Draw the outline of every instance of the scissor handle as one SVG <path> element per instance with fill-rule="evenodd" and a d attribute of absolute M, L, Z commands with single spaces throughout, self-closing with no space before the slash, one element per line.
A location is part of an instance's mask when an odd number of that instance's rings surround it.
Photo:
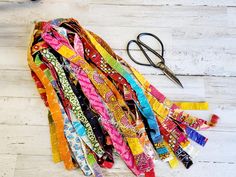
<path fill-rule="evenodd" d="M 141 33 L 137 36 L 137 40 L 132 40 L 128 42 L 127 47 L 127 51 L 128 55 L 132 61 L 133 61 L 137 64 L 145 66 L 152 66 L 156 68 L 160 68 L 159 63 L 161 63 L 165 64 L 165 59 L 163 58 L 164 52 L 164 46 L 162 42 L 158 37 L 153 34 L 145 32 L 146 33 Z M 135 43 L 139 48 L 146 58 L 150 64 L 143 63 L 139 62 L 136 60 L 134 58 L 131 54 L 130 51 L 130 45 L 133 43 Z M 161 54 L 160 54 L 152 48 L 150 47 L 141 40 L 142 35 L 143 36 L 150 36 L 154 38 L 160 43 L 161 47 Z M 155 64 L 146 52 L 145 49 L 146 49 L 151 52 L 158 57 L 161 61 L 156 64 Z"/>
<path fill-rule="evenodd" d="M 137 40 L 132 40 L 128 42 L 127 47 L 127 52 L 132 61 L 133 61 L 137 64 L 147 66 L 153 66 L 153 67 L 161 69 L 166 76 L 173 81 L 179 85 L 183 88 L 183 86 L 179 80 L 175 75 L 165 64 L 165 59 L 163 58 L 164 52 L 164 46 L 161 40 L 156 36 L 154 34 L 148 33 L 144 32 L 146 33 L 141 33 L 137 36 Z M 141 63 L 134 59 L 130 53 L 130 46 L 133 42 L 134 43 L 137 45 L 144 55 L 149 62 L 150 64 Z M 161 47 L 161 54 L 160 54 L 152 48 L 147 45 L 143 42 L 142 43 L 141 37 L 144 36 L 144 35 L 153 37 L 154 38 L 160 43 Z M 145 50 L 146 49 L 151 52 L 158 57 L 161 61 L 155 64 L 153 62 L 148 55 Z"/>
<path fill-rule="evenodd" d="M 145 33 L 140 33 L 137 37 L 137 41 L 144 47 L 160 58 L 163 62 L 164 60 L 164 46 L 161 40 L 155 35 L 151 33 L 143 32 Z M 161 47 L 161 55 L 156 51 L 152 48 L 150 47 L 141 40 L 142 35 L 143 36 L 150 36 L 154 38 L 160 43 Z"/>
<path fill-rule="evenodd" d="M 127 45 L 127 53 L 131 60 L 137 64 L 145 66 L 152 66 L 151 62 L 150 64 L 142 63 L 141 63 L 134 59 L 130 52 L 130 45 L 133 43 L 135 43 L 139 48 L 148 60 L 148 58 L 149 58 L 146 53 L 142 47 L 139 43 L 138 41 L 134 40 L 130 40 Z"/>

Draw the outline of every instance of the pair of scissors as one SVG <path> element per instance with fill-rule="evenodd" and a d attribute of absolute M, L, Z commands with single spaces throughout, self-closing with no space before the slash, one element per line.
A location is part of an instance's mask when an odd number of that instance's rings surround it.
<path fill-rule="evenodd" d="M 171 70 L 165 65 L 164 52 L 164 46 L 162 42 L 156 35 L 149 33 L 144 32 L 146 33 L 141 33 L 137 36 L 137 40 L 130 40 L 127 45 L 127 53 L 131 60 L 137 64 L 145 66 L 152 66 L 152 67 L 161 69 L 164 74 L 171 80 L 183 88 L 184 88 L 180 81 L 179 80 Z M 133 43 L 135 43 L 139 48 L 147 60 L 148 60 L 149 64 L 145 63 L 142 63 L 138 61 L 133 58 L 130 52 L 130 45 Z M 160 54 L 152 48 L 150 47 L 141 40 L 141 36 L 142 38 L 144 36 L 150 36 L 154 38 L 160 43 L 161 49 L 161 54 Z M 145 49 L 149 51 L 154 54 L 154 55 L 160 59 L 160 60 L 161 61 L 156 64 L 153 62 L 146 52 Z"/>

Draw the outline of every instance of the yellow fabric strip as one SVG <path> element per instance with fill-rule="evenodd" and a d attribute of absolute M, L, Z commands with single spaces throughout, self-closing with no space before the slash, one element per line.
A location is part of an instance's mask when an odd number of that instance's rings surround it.
<path fill-rule="evenodd" d="M 188 110 L 207 110 L 209 109 L 208 102 L 174 102 L 174 104 L 175 104 L 179 107 L 181 108 L 179 109 Z"/>
<path fill-rule="evenodd" d="M 72 50 L 68 50 L 68 47 L 63 45 L 64 46 L 62 46 L 58 49 L 58 53 L 63 53 L 64 55 L 64 57 L 68 58 L 72 58 L 71 57 L 76 55 L 76 53 Z"/>
<path fill-rule="evenodd" d="M 121 75 L 123 74 L 121 73 L 125 74 L 125 70 L 121 69 L 118 68 L 121 67 L 121 66 L 116 63 L 115 65 L 113 60 L 116 60 L 110 55 L 111 54 L 107 52 L 96 40 L 88 31 L 85 31 L 90 41 L 94 46 L 97 50 L 109 64 L 109 65 L 116 69 L 118 72 L 118 69 Z M 141 153 L 142 152 L 141 150 L 137 150 L 137 148 L 141 148 L 143 146 L 138 146 L 140 145 L 136 143 L 140 142 L 135 140 L 135 139 L 131 141 L 131 139 L 129 138 L 127 139 L 128 143 L 131 142 L 129 145 L 133 154 Z M 161 159 L 162 160 L 169 158 L 170 154 L 167 152 L 163 154 L 159 154 L 159 156 Z M 165 146 L 161 141 L 160 143 L 156 143 L 156 145 L 155 145 L 157 148 L 162 147 L 160 148 L 165 148 Z M 114 66 L 111 65 L 112 63 L 114 64 Z M 112 57 L 113 59 L 112 61 Z M 110 64 L 109 62 L 110 60 Z"/>
<path fill-rule="evenodd" d="M 179 109 L 188 110 L 207 110 L 209 109 L 208 104 L 208 102 L 174 102 L 174 104 L 175 104 L 179 107 L 181 108 Z M 142 85 L 143 85 L 147 92 L 148 90 L 149 92 L 149 87 L 150 85 L 148 81 L 136 70 L 132 67 L 130 67 L 131 70 L 136 77 Z"/>
<path fill-rule="evenodd" d="M 122 96 L 113 84 L 102 72 L 103 71 L 101 71 L 92 64 L 91 65 L 94 69 L 95 70 L 96 70 L 103 79 L 107 85 L 112 91 L 116 97 L 117 99 L 117 100 L 121 106 L 126 108 L 128 111 L 129 109 L 124 100 Z"/>
<path fill-rule="evenodd" d="M 167 147 L 169 151 L 173 158 L 169 161 L 168 162 L 171 168 L 177 168 L 179 164 L 179 162 L 174 153 L 167 142 L 165 140 L 164 142 L 165 146 Z"/>
<path fill-rule="evenodd" d="M 163 104 L 159 102 L 158 101 L 157 99 L 147 92 L 145 94 L 147 98 L 155 113 L 158 115 L 160 123 L 161 122 L 163 122 L 167 116 L 169 112 L 168 108 L 165 108 Z"/>
<path fill-rule="evenodd" d="M 48 114 L 49 127 L 50 129 L 50 134 L 51 146 L 52 154 L 53 162 L 56 163 L 60 162 L 61 161 L 60 154 L 58 146 L 58 141 L 56 133 L 56 127 L 51 116 L 50 111 Z"/>
<path fill-rule="evenodd" d="M 74 63 L 77 64 L 79 63 L 80 67 L 85 71 L 88 77 L 97 89 L 97 90 L 104 100 L 106 100 L 107 105 L 113 114 L 113 115 L 117 122 L 121 125 L 123 125 L 122 121 L 126 118 L 129 120 L 129 115 L 125 115 L 125 113 L 122 109 L 122 108 L 119 104 L 115 95 L 108 96 L 110 92 L 111 94 L 111 90 L 107 84 L 105 83 L 100 83 L 95 80 L 94 76 L 96 76 L 96 73 L 94 73 L 94 70 L 91 65 L 88 64 L 83 58 L 78 55 L 74 55 L 76 56 L 72 58 L 66 58 L 71 55 L 75 54 L 73 50 L 68 47 L 64 45 L 63 45 L 56 51 L 61 55 L 69 60 Z M 130 128 L 126 125 L 124 126 L 120 126 L 120 129 L 125 137 L 127 141 L 133 155 L 140 155 L 135 153 L 144 153 L 143 150 L 142 146 L 141 146 L 136 133 L 134 129 Z"/>
<path fill-rule="evenodd" d="M 140 83 L 144 88 L 145 90 L 150 91 L 150 88 L 149 90 L 150 83 L 145 79 L 143 75 L 139 73 L 136 69 L 130 66 L 129 67 L 129 68 L 133 73 L 136 78 L 137 78 Z"/>

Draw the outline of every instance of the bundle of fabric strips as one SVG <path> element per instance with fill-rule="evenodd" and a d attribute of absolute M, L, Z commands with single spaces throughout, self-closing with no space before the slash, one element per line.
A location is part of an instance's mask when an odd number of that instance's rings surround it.
<path fill-rule="evenodd" d="M 194 141 L 203 147 L 208 139 L 195 130 L 206 129 L 216 124 L 218 118 L 214 115 L 209 122 L 186 113 L 176 104 L 170 101 L 151 84 L 136 70 L 120 57 L 114 53 L 107 43 L 94 33 L 85 29 L 74 19 L 57 19 L 46 22 L 36 22 L 28 52 L 28 63 L 39 93 L 49 111 L 48 115 L 50 130 L 52 151 L 54 163 L 63 161 L 66 169 L 80 168 L 85 175 L 103 176 L 101 168 L 112 168 L 114 161 L 114 154 L 118 154 L 135 176 L 144 175 L 148 177 L 155 176 L 154 167 L 154 161 L 159 158 L 163 161 L 168 162 L 171 167 L 176 167 L 180 160 L 187 169 L 193 164 L 192 158 L 196 153 L 196 148 L 192 145 Z"/>

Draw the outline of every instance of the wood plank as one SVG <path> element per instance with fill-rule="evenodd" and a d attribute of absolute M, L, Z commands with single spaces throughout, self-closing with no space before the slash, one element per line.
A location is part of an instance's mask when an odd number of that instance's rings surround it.
<path fill-rule="evenodd" d="M 203 161 L 220 162 L 235 163 L 236 153 L 232 152 L 233 150 L 233 148 L 236 144 L 236 142 L 233 137 L 234 135 L 235 137 L 234 132 L 227 132 L 221 131 L 223 132 L 218 132 L 213 129 L 208 130 L 210 131 L 201 131 L 202 134 L 209 138 L 209 139 L 205 147 L 203 148 L 196 145 L 195 146 L 199 151 L 199 153 L 195 159 L 193 160 L 196 161 Z M 227 144 L 227 146 L 224 145 Z"/>
<path fill-rule="evenodd" d="M 130 6 L 95 5 L 90 6 L 89 20 L 90 20 L 89 24 L 105 26 L 117 25 L 120 26 L 131 26 L 138 27 L 136 26 L 155 27 L 177 27 L 196 26 L 200 26 L 207 27 L 211 26 L 217 27 L 228 26 L 227 19 L 227 7 L 195 7 L 167 6 L 133 6 L 131 9 Z M 96 14 L 96 18 L 93 18 L 93 14 Z"/>
<path fill-rule="evenodd" d="M 234 8 L 228 7 L 190 7 L 150 6 L 152 7 L 135 6 L 130 9 L 129 5 L 116 6 L 111 5 L 79 3 L 79 7 L 84 10 L 79 13 L 80 18 L 78 17 L 82 24 L 100 35 L 115 49 L 122 50 L 119 52 L 121 56 L 128 60 L 127 54 L 124 50 L 128 40 L 135 38 L 138 33 L 142 31 L 148 31 L 158 35 L 163 40 L 166 47 L 166 57 L 167 63 L 174 72 L 178 74 L 201 75 L 236 76 L 236 72 L 233 66 L 236 64 L 235 46 L 232 39 L 235 38 L 236 30 L 234 21 L 236 14 Z M 20 59 L 21 63 L 25 58 L 27 42 L 29 33 L 33 23 L 20 14 L 28 14 L 27 7 L 35 11 L 29 11 L 38 17 L 34 20 L 41 19 L 49 19 L 39 12 L 40 7 L 58 9 L 58 6 L 64 2 L 54 2 L 26 3 L 13 3 L 13 7 L 5 7 L 1 12 L 4 19 L 1 24 L 0 41 L 0 50 L 4 58 L 10 58 L 21 55 Z M 13 60 L 5 61 L 4 59 L 0 65 L 0 68 L 15 66 Z M 144 69 L 151 74 L 160 73 L 154 69 Z M 47 16 L 55 17 L 59 11 L 50 12 Z M 5 47 L 21 47 L 23 51 L 13 48 L 6 49 Z M 61 11 L 66 11 L 69 5 L 65 5 Z M 73 2 L 70 6 L 78 6 L 77 2 Z M 96 14 L 96 21 L 93 20 L 93 14 Z M 111 15 L 105 15 L 104 12 L 111 13 Z M 195 67 L 188 67 L 194 63 Z M 71 16 L 73 16 L 73 10 L 71 10 Z M 143 18 L 145 18 L 145 24 L 143 24 Z M 5 16 L 9 17 L 9 22 Z"/>
<path fill-rule="evenodd" d="M 94 25 L 86 25 L 86 28 L 96 33 L 105 39 L 113 48 L 114 49 L 126 49 L 125 43 L 126 44 L 133 36 L 135 38 L 137 34 L 143 31 L 147 31 L 147 28 L 143 27 L 126 27 L 112 26 L 106 27 Z M 26 48 L 28 45 L 28 40 L 30 36 L 29 35 L 32 29 L 33 24 L 26 24 L 28 25 L 22 24 L 12 24 L 12 23 L 7 25 L 5 24 L 0 24 L 1 31 L 0 32 L 0 39 L 1 43 L 0 46 L 3 47 L 21 47 Z M 165 44 L 169 49 L 172 45 L 172 29 L 168 28 L 154 28 L 150 27 L 152 28 L 148 28 L 148 31 L 152 33 L 157 34 L 164 42 L 165 40 Z M 4 37 L 6 36 L 10 36 L 8 38 Z"/>
<path fill-rule="evenodd" d="M 0 133 L 0 137 L 1 143 L 5 145 L 4 146 L 0 146 L 0 154 L 10 154 L 17 155 L 22 154 L 41 155 L 50 155 L 51 153 L 50 141 L 49 128 L 48 126 L 31 126 L 21 125 L 23 126 L 15 125 L 0 125 L 1 135 Z"/>
<path fill-rule="evenodd" d="M 139 5 L 143 6 L 146 5 L 169 6 L 235 6 L 236 4 L 234 0 L 220 0 L 216 1 L 206 0 L 200 0 L 196 1 L 192 0 L 158 0 L 160 1 L 152 0 L 123 0 L 122 2 L 110 0 L 106 0 L 105 2 L 102 0 L 89 0 L 88 3 L 91 4 L 110 4 L 118 6 L 119 5 L 128 5 L 132 6 Z M 2 0 L 0 3 L 24 3 L 29 3 L 29 1 L 27 0 Z M 47 3 L 54 2 L 63 2 L 63 0 L 56 0 L 52 1 L 50 1 Z M 84 3 L 86 2 L 82 0 L 78 0 L 75 2 L 79 3 Z M 74 2 L 73 0 L 67 0 L 70 2 Z M 40 3 L 38 2 L 33 2 L 36 3 Z"/>
<path fill-rule="evenodd" d="M 51 155 L 51 150 L 49 136 L 49 130 L 48 126 L 16 125 L 0 125 L 0 131 L 2 132 L 0 136 L 0 140 L 4 146 L 0 146 L 0 154 L 10 154 L 17 155 L 21 154 L 32 155 Z M 236 151 L 234 150 L 236 147 L 236 142 L 233 140 L 236 134 L 235 127 L 234 130 L 226 129 L 222 130 L 218 130 L 216 128 L 205 131 L 201 131 L 202 134 L 209 138 L 207 145 L 203 148 L 198 145 L 194 143 L 193 144 L 200 152 L 195 161 L 204 161 L 219 162 L 236 163 L 235 158 L 236 160 Z M 223 145 L 227 142 L 227 146 Z"/>
<path fill-rule="evenodd" d="M 40 97 L 34 98 L 28 98 L 20 97 L 22 98 L 10 97 L 0 97 L 0 106 L 1 104 L 0 111 L 0 115 L 4 115 L 0 117 L 0 124 L 5 125 L 48 125 L 47 114 L 47 109 L 44 104 Z"/>
<path fill-rule="evenodd" d="M 82 176 L 81 170 L 66 171 L 61 163 L 57 164 L 53 164 L 50 156 L 36 156 L 20 155 L 17 160 L 16 170 L 15 173 L 15 177 L 26 176 L 33 176 L 38 177 L 45 176 L 49 174 L 53 177 L 62 176 Z M 187 176 L 191 177 L 208 176 L 220 177 L 224 175 L 229 176 L 233 176 L 236 167 L 235 163 L 225 163 L 207 162 L 209 161 L 203 162 L 196 162 L 191 168 L 187 170 L 182 166 L 176 169 L 172 169 L 165 163 L 158 161 L 156 165 L 155 171 L 157 176 L 162 177 L 167 177 L 174 176 L 178 177 Z M 108 170 L 103 169 L 104 176 L 113 177 L 133 176 L 132 174 L 120 159 L 116 159 L 113 169 L 106 169 Z"/>
<path fill-rule="evenodd" d="M 236 71 L 233 67 L 236 65 L 235 54 L 227 53 L 222 53 L 224 52 L 219 53 L 209 49 L 209 51 L 203 49 L 202 52 L 198 51 L 185 51 L 181 49 L 175 49 L 166 51 L 166 64 L 175 74 L 179 75 L 193 75 L 226 76 L 236 76 Z M 18 48 L 20 47 L 0 47 L 1 56 L 2 60 L 0 60 L 0 70 L 7 70 L 5 69 L 12 70 L 14 69 L 19 70 L 28 70 L 26 48 L 24 47 Z M 162 74 L 161 70 L 150 67 L 142 66 L 138 65 L 131 61 L 127 54 L 126 50 L 115 50 L 116 53 L 137 69 L 144 74 Z M 142 62 L 147 62 L 146 60 L 140 52 L 132 52 L 133 56 L 138 60 Z M 227 60 L 229 62 L 224 62 Z"/>
<path fill-rule="evenodd" d="M 235 38 L 236 28 L 218 27 L 219 28 L 211 27 L 205 27 L 202 31 L 202 27 L 174 28 L 163 27 L 165 28 L 148 28 L 149 32 L 156 34 L 163 40 L 165 47 L 165 54 L 166 64 L 172 69 L 174 73 L 184 75 L 204 75 L 227 76 L 236 76 L 236 71 L 234 67 L 236 64 L 236 59 L 235 46 L 232 39 Z M 2 59 L 0 62 L 0 69 L 25 69 L 26 65 L 27 65 L 26 56 L 29 34 L 31 29 L 30 25 L 14 25 L 12 24 L 8 26 L 1 25 L 0 40 L 0 50 Z M 87 26 L 87 27 L 101 36 L 106 40 L 115 51 L 119 55 L 135 67 L 143 69 L 147 74 L 160 74 L 161 72 L 155 68 L 151 68 L 135 65 L 129 58 L 125 49 L 127 42 L 131 39 L 135 39 L 136 35 L 141 32 L 147 30 L 147 28 L 141 27 L 110 27 L 106 27 L 92 26 Z M 146 60 L 140 52 L 132 52 L 132 53 L 136 59 L 142 62 L 146 62 Z M 155 60 L 156 57 L 151 57 Z M 7 38 L 4 36 L 11 36 Z M 193 65 L 195 67 L 188 67 Z"/>
<path fill-rule="evenodd" d="M 28 1 L 26 2 L 20 3 L 6 2 L 1 4 L 0 9 L 1 16 L 0 17 L 0 22 L 2 22 L 6 24 L 32 24 L 34 21 L 39 20 L 48 20 L 60 17 L 67 18 L 65 17 L 69 18 L 72 17 L 80 19 L 80 21 L 86 24 L 88 18 L 87 18 L 89 10 L 86 1 L 79 3 L 73 2 L 69 3 L 65 3 L 64 1 L 57 2 L 51 1 L 42 1 L 36 2 Z M 67 13 L 69 12 L 74 12 L 72 13 Z M 44 11 L 41 10 L 43 9 Z"/>
<path fill-rule="evenodd" d="M 235 46 L 232 46 L 232 41 L 228 39 L 235 38 L 236 32 L 236 28 L 228 28 L 222 24 L 222 26 L 218 27 L 209 26 L 205 26 L 203 30 L 201 26 L 192 26 L 182 28 L 180 27 L 147 27 L 139 27 L 125 26 L 121 27 L 116 25 L 112 26 L 106 27 L 95 25 L 86 25 L 85 27 L 93 31 L 98 34 L 103 38 L 110 44 L 113 49 L 126 49 L 126 44 L 131 38 L 135 38 L 140 32 L 147 31 L 155 34 L 159 36 L 163 41 L 166 47 L 170 50 L 172 46 L 177 49 L 184 47 L 188 47 L 187 50 L 197 50 L 199 47 L 220 49 L 224 47 L 230 54 L 230 49 L 235 49 Z M 32 25 L 22 25 L 24 24 L 19 25 L 11 23 L 11 24 L 0 24 L 1 31 L 0 33 L 1 47 L 26 47 Z M 189 42 L 188 44 L 191 44 L 191 46 L 181 46 Z M 172 38 L 180 41 L 172 42 Z M 218 40 L 215 44 L 214 43 L 215 40 Z M 6 39 L 5 36 L 10 36 Z M 193 40 L 193 42 L 191 41 L 188 40 Z M 217 42 L 222 41 L 221 43 Z"/>
<path fill-rule="evenodd" d="M 54 177 L 61 176 L 76 176 L 83 176 L 83 175 L 80 169 L 78 169 L 70 171 L 65 170 L 62 163 L 54 164 L 50 156 L 37 156 L 25 155 L 22 155 L 18 156 L 15 174 L 15 177 L 26 176 L 32 176 L 39 177 L 44 176 L 50 174 L 50 176 Z M 115 163 L 112 169 L 106 169 L 108 170 L 103 169 L 103 172 L 104 176 L 112 177 L 125 176 L 132 176 L 131 172 L 129 170 L 124 163 L 120 159 L 116 157 L 115 159 Z"/>
<path fill-rule="evenodd" d="M 218 115 L 220 119 L 218 122 L 218 123 L 214 129 L 214 131 L 236 131 L 236 122 L 234 116 L 231 116 L 236 114 L 235 106 L 229 107 L 225 106 L 227 107 L 223 108 L 219 105 L 220 108 L 212 108 L 212 106 L 210 103 L 210 109 L 207 111 L 199 111 L 191 110 L 193 111 L 187 110 L 186 112 L 190 113 L 190 114 L 206 120 L 209 120 L 211 115 L 214 114 Z M 211 131 L 211 129 L 208 130 Z"/>
<path fill-rule="evenodd" d="M 23 97 L 39 97 L 36 87 L 32 78 L 29 71 L 14 71 L 16 70 L 11 71 L 7 70 L 9 71 L 2 71 L 0 75 L 1 75 L 0 85 L 1 87 L 0 89 L 2 93 L 0 93 L 0 96 L 4 96 Z"/>
<path fill-rule="evenodd" d="M 176 99 L 176 100 L 185 98 L 188 99 L 193 99 L 202 101 L 205 95 L 204 94 L 204 77 L 185 76 L 181 76 L 179 77 L 180 79 L 183 83 L 186 89 L 182 89 L 177 86 L 164 76 L 146 75 L 146 78 L 165 94 L 172 98 Z M 20 71 L 3 70 L 0 74 L 0 79 L 1 77 L 0 83 L 1 88 L 0 86 L 1 93 L 0 91 L 0 96 L 7 97 L 27 97 L 25 98 L 39 97 L 38 93 L 32 78 L 31 77 L 29 71 Z M 193 90 L 190 89 L 194 89 L 197 91 L 198 89 L 198 95 L 195 94 Z M 232 82 L 236 79 L 231 80 L 226 78 L 228 82 Z M 193 78 L 195 79 L 193 82 Z"/>
<path fill-rule="evenodd" d="M 64 18 L 69 17 L 73 17 L 81 21 L 83 25 L 95 24 L 99 26 L 109 26 L 113 25 L 120 26 L 124 26 L 167 27 L 185 27 L 190 25 L 195 26 L 227 26 L 227 7 L 212 7 L 208 6 L 196 7 L 192 6 L 188 7 L 180 6 L 132 6 L 132 8 L 128 5 L 119 6 L 98 4 L 89 4 L 76 2 L 72 3 L 54 2 L 48 2 L 44 1 L 39 3 L 13 3 L 6 6 L 7 7 L 1 6 L 1 13 L 0 22 L 4 24 L 29 24 L 36 20 L 48 19 L 52 19 L 60 16 Z M 42 13 L 41 9 L 44 9 L 46 13 Z M 94 14 L 96 14 L 96 18 L 94 18 Z M 32 18 L 28 18 L 28 16 L 32 16 Z M 54 11 L 49 10 L 54 8 Z M 143 20 L 145 17 L 145 24 Z"/>
<path fill-rule="evenodd" d="M 39 98 L 24 98 L 0 97 L 0 115 L 5 115 L 0 118 L 0 125 L 31 125 L 44 126 L 48 125 L 47 116 L 47 110 L 43 103 L 43 101 Z M 209 120 L 211 113 L 217 114 L 220 118 L 219 122 L 214 130 L 219 131 L 236 131 L 236 121 L 233 115 L 236 115 L 235 106 L 230 106 L 210 103 L 210 109 L 207 111 L 186 111 L 193 115 L 200 117 L 204 119 Z M 15 103 L 20 103 L 16 107 Z"/>
<path fill-rule="evenodd" d="M 0 53 L 1 51 L 0 57 L 1 55 L 0 65 L 0 69 L 3 70 L 7 70 L 5 69 L 12 70 L 29 70 L 29 68 L 27 62 L 27 51 L 26 47 L 22 48 L 18 47 L 0 47 Z"/>
<path fill-rule="evenodd" d="M 207 112 L 199 113 L 199 116 L 202 116 L 207 119 L 211 113 L 218 113 L 222 120 L 217 130 L 235 130 L 236 122 L 234 118 L 235 108 L 236 91 L 234 87 L 229 87 L 229 85 L 236 85 L 236 78 L 218 77 L 208 77 L 186 76 L 181 76 L 179 77 L 186 89 L 182 89 L 173 84 L 169 79 L 164 76 L 146 75 L 146 78 L 158 88 L 163 94 L 167 95 L 169 99 L 176 101 L 208 101 L 210 105 L 210 110 Z M 0 112 L 2 116 L 0 122 L 1 124 L 20 125 L 24 124 L 37 125 L 47 125 L 46 113 L 46 109 L 38 94 L 35 86 L 28 71 L 8 71 L 6 70 L 0 73 L 0 97 L 0 101 L 1 105 Z M 197 115 L 198 115 L 198 112 L 192 112 Z M 16 103 L 20 103 L 16 107 Z"/>
<path fill-rule="evenodd" d="M 181 89 L 173 83 L 166 77 L 162 75 L 157 76 L 155 75 L 145 75 L 146 78 L 164 94 L 167 95 L 171 99 L 176 101 L 181 99 L 182 101 L 187 100 L 204 101 L 205 96 L 211 103 L 216 103 L 224 105 L 231 104 L 235 105 L 235 101 L 236 95 L 235 88 L 227 86 L 231 85 L 235 85 L 236 81 L 236 77 L 214 77 L 192 76 L 178 76 L 181 81 L 185 87 L 185 89 Z M 37 90 L 31 77 L 29 71 L 5 70 L 0 71 L 0 87 L 1 93 L 0 91 L 0 96 L 5 97 L 27 97 L 25 98 L 39 97 Z"/>
<path fill-rule="evenodd" d="M 120 5 L 128 5 L 132 6 L 139 5 L 144 6 L 146 5 L 151 6 L 155 5 L 160 6 L 235 6 L 236 4 L 234 0 L 219 0 L 215 1 L 209 0 L 197 0 L 199 1 L 191 0 L 157 0 L 159 1 L 153 0 L 123 0 L 121 3 L 120 1 L 106 0 L 105 2 L 101 0 L 90 0 L 90 3 L 99 4 L 105 4 Z"/>
<path fill-rule="evenodd" d="M 14 175 L 16 163 L 17 155 L 12 155 L 0 154 L 0 176 L 3 177 L 13 177 Z"/>
<path fill-rule="evenodd" d="M 232 7 L 228 7 L 230 8 L 227 8 L 227 16 L 228 14 L 227 19 L 228 25 L 232 27 L 236 27 L 236 23 L 234 19 L 234 17 L 236 14 L 236 9 Z"/>
<path fill-rule="evenodd" d="M 222 163 L 206 162 L 204 163 L 198 162 L 188 169 L 188 170 L 183 167 L 175 169 L 170 169 L 168 165 L 166 164 L 159 164 L 162 162 L 158 163 L 155 169 L 156 169 L 157 176 L 164 177 L 168 176 L 169 177 L 173 176 L 178 177 L 187 176 L 191 177 L 208 176 L 220 177 L 223 175 L 233 176 L 234 172 L 235 164 Z"/>

